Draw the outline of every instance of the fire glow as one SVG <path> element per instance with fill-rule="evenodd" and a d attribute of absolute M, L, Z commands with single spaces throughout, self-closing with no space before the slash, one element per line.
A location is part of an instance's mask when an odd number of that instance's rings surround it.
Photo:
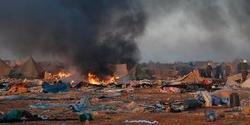
<path fill-rule="evenodd" d="M 58 79 L 61 79 L 66 78 L 71 76 L 71 73 L 65 72 L 59 72 L 56 76 L 60 78 Z"/>
<path fill-rule="evenodd" d="M 90 73 L 88 73 L 88 79 L 87 79 L 90 84 L 101 85 L 101 84 L 106 85 L 113 83 L 116 81 L 116 77 L 114 76 L 107 76 L 103 79 L 100 78 L 94 74 Z"/>

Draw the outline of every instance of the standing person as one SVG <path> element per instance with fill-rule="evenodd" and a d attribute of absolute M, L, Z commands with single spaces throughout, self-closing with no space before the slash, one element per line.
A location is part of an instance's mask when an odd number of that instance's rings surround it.
<path fill-rule="evenodd" d="M 248 65 L 247 60 L 244 59 L 239 65 L 240 70 L 242 77 L 242 81 L 240 82 L 243 82 L 247 80 L 248 72 Z"/>
<path fill-rule="evenodd" d="M 217 64 L 215 68 L 215 78 L 217 79 L 221 79 L 222 66 L 219 64 Z"/>
<path fill-rule="evenodd" d="M 225 67 L 225 63 L 220 63 L 222 64 L 217 64 L 216 68 L 215 69 L 215 78 L 217 79 L 226 80 L 226 77 L 225 72 L 226 74 Z"/>
<path fill-rule="evenodd" d="M 212 78 L 212 74 L 213 70 L 211 63 L 208 63 L 207 67 L 206 68 L 206 75 L 208 78 Z"/>
<path fill-rule="evenodd" d="M 226 78 L 227 76 L 228 78 L 231 74 L 232 76 L 232 69 L 233 69 L 231 64 L 226 64 L 225 69 Z"/>

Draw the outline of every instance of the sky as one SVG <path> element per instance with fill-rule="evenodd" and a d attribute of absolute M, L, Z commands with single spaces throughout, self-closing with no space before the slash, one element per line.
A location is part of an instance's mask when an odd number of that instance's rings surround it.
<path fill-rule="evenodd" d="M 149 16 L 144 35 L 138 38 L 140 50 L 142 54 L 142 61 L 146 62 L 151 60 L 157 62 L 191 61 L 198 60 L 230 61 L 236 58 L 250 58 L 249 25 L 249 15 L 250 13 L 249 8 L 250 2 L 246 0 L 158 0 L 150 1 L 150 0 L 143 1 L 145 10 Z"/>

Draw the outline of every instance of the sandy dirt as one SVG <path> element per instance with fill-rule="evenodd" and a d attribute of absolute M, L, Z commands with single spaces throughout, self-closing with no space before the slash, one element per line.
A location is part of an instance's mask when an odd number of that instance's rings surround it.
<path fill-rule="evenodd" d="M 224 116 L 215 122 L 206 122 L 204 116 L 204 112 L 209 109 L 205 108 L 197 109 L 192 111 L 188 111 L 180 113 L 171 113 L 166 110 L 166 111 L 160 113 L 158 112 L 150 112 L 146 111 L 140 112 L 108 112 L 95 112 L 94 119 L 93 121 L 90 121 L 90 125 L 118 125 L 125 124 L 124 121 L 127 120 L 145 120 L 158 121 L 160 125 L 225 125 L 250 125 L 250 115 L 246 115 L 240 112 L 236 112 L 224 113 L 223 111 L 231 109 L 227 107 L 214 107 L 210 109 L 216 110 L 220 114 Z M 79 121 L 78 115 L 67 108 L 61 108 L 61 107 L 45 109 L 38 109 L 30 108 L 31 103 L 32 104 L 46 103 L 51 104 L 70 104 L 74 103 L 79 100 L 83 96 L 87 94 L 92 93 L 92 95 L 99 95 L 104 94 L 98 91 L 89 92 L 85 89 L 83 90 L 71 90 L 70 92 L 54 94 L 48 93 L 31 93 L 23 94 L 23 96 L 41 97 L 45 98 L 46 97 L 54 98 L 54 100 L 42 100 L 32 99 L 22 100 L 0 101 L 0 111 L 6 112 L 12 109 L 24 109 L 34 114 L 44 115 L 48 116 L 52 120 L 44 121 L 30 121 L 10 123 L 3 123 L 1 124 L 26 125 L 49 125 L 47 124 L 56 125 L 79 125 L 85 123 Z M 100 99 L 91 101 L 92 104 L 106 104 L 110 105 L 115 106 L 119 109 L 123 106 L 128 104 L 133 101 L 137 104 L 155 104 L 160 101 L 165 102 L 170 102 L 171 100 L 180 99 L 191 98 L 193 93 L 179 94 L 171 94 L 161 93 L 158 87 L 153 88 L 141 89 L 137 89 L 132 93 L 122 93 L 122 96 L 113 98 Z M 241 92 L 240 95 L 242 99 L 248 97 L 248 93 Z"/>

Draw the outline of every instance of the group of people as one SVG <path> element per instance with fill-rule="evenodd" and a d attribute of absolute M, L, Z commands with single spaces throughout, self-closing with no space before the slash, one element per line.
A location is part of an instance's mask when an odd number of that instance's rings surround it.
<path fill-rule="evenodd" d="M 205 77 L 210 78 L 222 79 L 226 79 L 231 73 L 231 68 L 230 66 L 225 64 L 225 63 L 218 64 L 213 68 L 211 63 L 207 63 L 209 64 L 207 65 L 205 73 Z"/>
<path fill-rule="evenodd" d="M 211 63 L 208 63 L 207 67 L 206 68 L 203 76 L 209 78 L 223 79 L 226 80 L 228 76 L 232 75 L 232 66 L 224 63 L 217 64 L 214 68 Z M 242 82 L 243 82 L 247 80 L 248 72 L 248 65 L 247 60 L 242 60 L 238 65 L 237 67 L 238 73 L 241 73 L 242 77 L 241 83 Z"/>

